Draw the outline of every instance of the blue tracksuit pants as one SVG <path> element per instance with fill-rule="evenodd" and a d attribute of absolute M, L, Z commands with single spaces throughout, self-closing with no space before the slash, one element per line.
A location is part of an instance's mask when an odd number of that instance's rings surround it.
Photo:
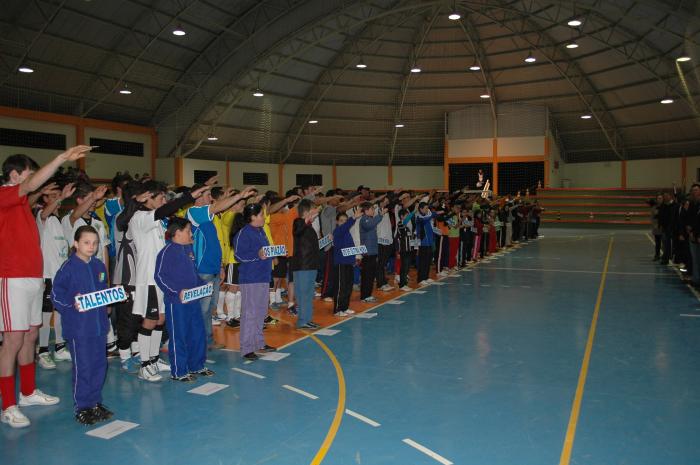
<path fill-rule="evenodd" d="M 169 336 L 169 356 L 172 376 L 181 377 L 204 368 L 206 357 L 206 336 L 200 303 L 198 300 L 186 304 L 170 302 L 166 297 L 165 308 L 166 325 Z"/>
<path fill-rule="evenodd" d="M 107 367 L 106 347 L 107 335 L 84 337 L 68 339 L 67 343 L 72 359 L 72 376 L 75 411 L 91 408 L 102 402 L 102 388 L 105 380 Z"/>

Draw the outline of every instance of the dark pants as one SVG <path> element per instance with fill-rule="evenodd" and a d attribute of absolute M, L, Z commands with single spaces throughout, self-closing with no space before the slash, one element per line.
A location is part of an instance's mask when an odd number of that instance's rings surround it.
<path fill-rule="evenodd" d="M 166 301 L 166 311 L 165 316 L 167 329 L 170 335 L 168 346 L 172 377 L 180 377 L 203 369 L 206 358 L 206 333 L 200 305 L 197 301 L 185 304 Z"/>
<path fill-rule="evenodd" d="M 430 270 L 432 254 L 432 246 L 420 246 L 418 252 L 418 274 L 417 278 L 419 283 L 429 278 L 429 274 Z"/>
<path fill-rule="evenodd" d="M 393 245 L 386 245 L 378 244 L 378 259 L 376 273 L 376 282 L 378 288 L 387 284 L 386 273 L 386 265 L 390 255 L 393 249 Z"/>
<path fill-rule="evenodd" d="M 72 359 L 72 375 L 75 411 L 91 408 L 102 402 L 102 389 L 105 379 L 107 367 L 107 361 L 105 349 L 107 338 L 106 334 L 101 336 L 85 337 L 76 338 L 67 340 Z"/>
<path fill-rule="evenodd" d="M 335 281 L 334 308 L 334 313 L 347 310 L 349 305 L 351 295 L 353 287 L 353 264 L 341 264 L 333 266 L 336 283 Z"/>
<path fill-rule="evenodd" d="M 655 253 L 654 257 L 656 258 L 660 258 L 661 254 L 662 240 L 662 235 L 660 234 L 654 234 L 655 244 Z"/>
<path fill-rule="evenodd" d="M 460 246 L 459 265 L 464 266 L 470 261 L 472 252 L 473 244 L 473 234 L 469 231 L 461 234 L 460 239 Z"/>
<path fill-rule="evenodd" d="M 400 277 L 399 284 L 400 287 L 406 286 L 408 283 L 408 274 L 410 267 L 411 261 L 413 256 L 413 252 L 403 252 L 401 255 Z"/>
<path fill-rule="evenodd" d="M 324 272 L 323 273 L 322 288 L 321 292 L 322 294 L 322 298 L 331 297 L 335 295 L 335 291 L 336 277 L 334 276 L 335 272 L 335 268 L 333 265 L 333 248 L 331 247 L 325 254 L 325 259 L 323 265 Z"/>
<path fill-rule="evenodd" d="M 137 340 L 138 331 L 142 324 L 142 317 L 132 313 L 133 303 L 132 297 L 126 301 L 115 304 L 114 313 L 116 313 L 117 323 L 115 327 L 117 334 L 117 345 L 119 350 L 126 350 L 130 349 L 131 343 Z M 125 290 L 129 296 L 133 296 L 134 286 L 124 286 Z"/>
<path fill-rule="evenodd" d="M 673 256 L 672 251 L 672 234 L 664 232 L 662 235 L 663 253 L 661 260 L 662 260 L 662 263 L 667 264 L 672 256 Z"/>
<path fill-rule="evenodd" d="M 377 262 L 377 255 L 366 255 L 362 257 L 361 278 L 361 294 L 360 298 L 363 299 L 370 297 L 372 294 L 373 287 L 376 274 Z"/>

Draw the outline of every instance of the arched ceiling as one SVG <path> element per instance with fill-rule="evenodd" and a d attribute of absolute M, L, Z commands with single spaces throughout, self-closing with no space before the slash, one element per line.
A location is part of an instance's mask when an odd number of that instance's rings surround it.
<path fill-rule="evenodd" d="M 495 115 L 499 104 L 515 102 L 546 105 L 568 162 L 700 155 L 700 129 L 697 106 L 700 27 L 698 1 L 602 0 L 573 1 L 543 0 L 436 1 L 428 0 L 139 0 L 4 0 L 0 16 L 0 104 L 158 127 L 162 155 L 250 161 L 331 164 L 440 164 L 443 156 L 445 113 L 476 104 L 489 105 Z M 21 63 L 34 68 L 32 75 L 16 72 Z M 178 38 L 171 32 L 178 26 L 188 33 Z M 575 17 L 584 23 L 577 28 L 566 23 Z M 117 92 L 126 84 L 133 93 L 125 96 Z M 455 10 L 461 14 L 460 20 L 449 20 L 448 15 Z M 659 104 L 664 96 L 675 100 L 671 105 Z M 259 87 L 265 96 L 255 98 L 251 92 Z M 580 46 L 574 50 L 564 47 L 573 40 Z M 537 59 L 533 64 L 523 61 L 529 54 Z M 679 56 L 689 56 L 691 61 L 677 62 Z M 422 72 L 410 73 L 416 65 Z"/>

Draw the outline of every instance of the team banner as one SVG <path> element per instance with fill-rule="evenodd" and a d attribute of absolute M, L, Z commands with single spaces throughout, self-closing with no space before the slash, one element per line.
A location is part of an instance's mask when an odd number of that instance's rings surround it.
<path fill-rule="evenodd" d="M 366 246 L 362 245 L 361 246 L 355 247 L 350 247 L 341 249 L 341 252 L 343 256 L 361 255 L 364 254 L 368 253 Z"/>
<path fill-rule="evenodd" d="M 328 234 L 319 240 L 319 249 L 323 249 L 327 246 L 333 243 L 333 239 L 331 234 Z"/>
<path fill-rule="evenodd" d="M 182 298 L 182 303 L 187 303 L 206 297 L 213 295 L 213 283 L 209 283 L 202 286 L 197 287 L 189 289 L 183 291 Z"/>
<path fill-rule="evenodd" d="M 393 244 L 393 240 L 384 238 L 378 238 L 378 244 L 383 245 L 391 245 Z"/>
<path fill-rule="evenodd" d="M 265 255 L 265 257 L 269 258 L 281 256 L 286 256 L 287 254 L 286 245 L 272 245 L 263 247 L 263 251 Z"/>
<path fill-rule="evenodd" d="M 127 300 L 128 296 L 122 285 L 86 294 L 78 295 L 74 298 L 80 312 L 86 312 L 93 309 L 110 305 Z"/>

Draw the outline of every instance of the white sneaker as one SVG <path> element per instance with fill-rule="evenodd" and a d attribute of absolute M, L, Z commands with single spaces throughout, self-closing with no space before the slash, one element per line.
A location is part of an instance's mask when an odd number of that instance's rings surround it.
<path fill-rule="evenodd" d="M 314 295 L 315 298 L 317 298 L 321 297 L 321 293 L 317 292 L 315 292 Z"/>
<path fill-rule="evenodd" d="M 398 283 L 400 280 L 400 275 L 398 274 L 397 273 L 394 277 L 394 281 Z"/>
<path fill-rule="evenodd" d="M 150 370 L 150 366 L 143 367 L 143 366 L 139 369 L 138 378 L 151 382 L 156 382 L 162 380 L 162 376 L 157 373 L 158 372 L 154 373 L 151 369 Z"/>
<path fill-rule="evenodd" d="M 345 312 L 347 315 L 352 315 L 356 313 L 354 310 L 349 309 L 345 310 Z"/>
<path fill-rule="evenodd" d="M 29 420 L 20 410 L 17 405 L 14 405 L 4 410 L 0 416 L 0 421 L 7 424 L 13 428 L 22 428 L 27 427 L 31 424 Z"/>
<path fill-rule="evenodd" d="M 377 302 L 377 299 L 375 297 L 371 296 L 370 296 L 363 299 L 362 300 L 363 302 L 368 303 L 372 303 Z"/>
<path fill-rule="evenodd" d="M 339 317 L 347 317 L 348 315 L 345 311 L 342 311 L 334 313 L 334 316 Z"/>
<path fill-rule="evenodd" d="M 171 366 L 166 362 L 160 358 L 159 357 L 157 361 L 155 364 L 151 364 L 151 366 L 154 366 L 157 370 L 159 372 L 170 372 L 171 370 Z"/>
<path fill-rule="evenodd" d="M 427 278 L 425 281 L 425 282 L 429 283 L 433 283 L 436 281 L 430 278 Z"/>
<path fill-rule="evenodd" d="M 380 289 L 381 291 L 386 292 L 392 291 L 394 289 L 391 285 L 387 284 L 384 284 Z"/>
<path fill-rule="evenodd" d="M 54 360 L 57 361 L 72 361 L 71 356 L 69 350 L 65 347 L 64 347 L 54 353 Z"/>
<path fill-rule="evenodd" d="M 413 287 L 412 289 L 411 287 L 407 285 L 400 288 L 401 292 L 402 291 L 408 292 L 413 291 Z"/>
<path fill-rule="evenodd" d="M 56 365 L 49 352 L 44 352 L 38 355 L 38 363 L 40 367 L 47 370 L 51 370 L 56 368 Z"/>
<path fill-rule="evenodd" d="M 448 276 L 448 272 L 444 270 L 437 274 L 439 275 L 437 276 L 444 277 Z"/>
<path fill-rule="evenodd" d="M 222 321 L 226 320 L 226 315 L 222 313 L 217 313 L 214 317 L 213 315 L 213 319 L 220 321 Z"/>
<path fill-rule="evenodd" d="M 326 297 L 322 300 L 325 302 L 333 302 L 333 298 L 331 297 Z"/>
<path fill-rule="evenodd" d="M 58 404 L 60 401 L 59 397 L 52 396 L 44 393 L 38 389 L 35 389 L 33 393 L 28 396 L 24 396 L 24 395 L 20 393 L 18 405 L 23 407 L 28 406 L 46 406 Z"/>
<path fill-rule="evenodd" d="M 211 322 L 212 326 L 219 326 L 221 325 L 221 321 L 217 320 L 219 319 L 212 318 Z"/>

